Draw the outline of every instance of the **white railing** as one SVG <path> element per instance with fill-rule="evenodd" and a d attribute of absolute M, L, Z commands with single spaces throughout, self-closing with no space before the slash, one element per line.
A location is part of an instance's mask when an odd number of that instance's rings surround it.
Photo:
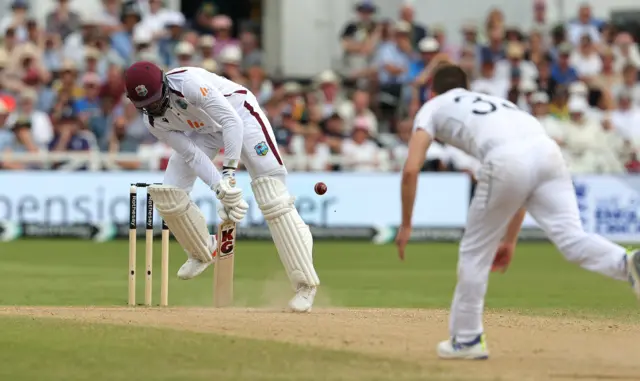
<path fill-rule="evenodd" d="M 139 164 L 141 170 L 158 170 L 162 159 L 168 159 L 166 152 L 122 153 L 108 153 L 96 151 L 72 152 L 53 152 L 43 151 L 38 153 L 26 152 L 12 152 L 0 154 L 0 163 L 17 163 L 42 169 L 51 169 L 57 164 L 56 170 L 64 170 L 68 171 L 77 170 L 85 167 L 90 171 L 111 170 L 119 170 L 124 168 L 118 163 L 126 162 Z M 305 155 L 283 155 L 283 159 L 286 165 L 290 166 L 292 170 L 301 170 L 314 166 L 310 164 L 317 162 L 317 158 Z M 377 161 L 377 170 L 385 171 L 398 169 L 398 164 L 386 156 Z M 321 160 L 329 165 L 350 164 L 349 160 L 339 155 L 333 155 Z M 220 155 L 214 162 L 221 163 Z"/>

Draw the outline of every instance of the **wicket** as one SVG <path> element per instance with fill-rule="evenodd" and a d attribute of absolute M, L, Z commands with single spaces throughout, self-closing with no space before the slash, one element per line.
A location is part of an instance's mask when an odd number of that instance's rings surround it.
<path fill-rule="evenodd" d="M 128 295 L 128 303 L 131 307 L 136 305 L 136 276 L 137 244 L 137 196 L 138 188 L 147 188 L 153 184 L 141 183 L 135 183 L 130 185 L 129 236 L 129 272 Z M 153 285 L 152 281 L 153 263 L 153 223 L 154 205 L 152 199 L 147 189 L 145 223 L 145 288 L 144 305 L 148 306 L 152 306 L 152 295 Z M 168 281 L 169 259 L 169 243 L 170 233 L 164 219 L 162 223 L 161 248 L 161 277 L 160 306 L 168 306 Z"/>

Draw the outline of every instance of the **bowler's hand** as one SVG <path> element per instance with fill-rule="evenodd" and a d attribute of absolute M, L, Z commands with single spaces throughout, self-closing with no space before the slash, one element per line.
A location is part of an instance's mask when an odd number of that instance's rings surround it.
<path fill-rule="evenodd" d="M 395 242 L 398 250 L 398 255 L 400 260 L 404 260 L 405 256 L 405 248 L 410 238 L 411 234 L 411 227 L 409 226 L 407 227 L 401 226 L 398 230 Z"/>
<path fill-rule="evenodd" d="M 515 249 L 515 244 L 511 243 L 501 243 L 496 253 L 492 266 L 491 271 L 494 272 L 499 272 L 503 273 L 507 271 L 513 256 Z"/>

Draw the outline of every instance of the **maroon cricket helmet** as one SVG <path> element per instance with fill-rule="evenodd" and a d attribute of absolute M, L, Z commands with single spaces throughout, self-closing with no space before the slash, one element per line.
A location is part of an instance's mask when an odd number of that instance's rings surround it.
<path fill-rule="evenodd" d="M 139 61 L 130 66 L 125 72 L 125 88 L 127 96 L 137 108 L 152 116 L 162 116 L 169 105 L 169 89 L 165 75 L 162 69 L 152 62 L 144 61 Z"/>

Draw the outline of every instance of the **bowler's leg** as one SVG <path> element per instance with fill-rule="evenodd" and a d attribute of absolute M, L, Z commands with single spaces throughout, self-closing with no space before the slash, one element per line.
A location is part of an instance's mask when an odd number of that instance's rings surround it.
<path fill-rule="evenodd" d="M 524 203 L 528 191 L 526 181 L 514 181 L 508 170 L 503 170 L 488 162 L 481 168 L 475 193 L 469 211 L 465 232 L 459 246 L 458 280 L 451 308 L 450 323 L 450 340 L 441 342 L 438 347 L 438 355 L 442 358 L 470 359 L 487 358 L 488 354 L 483 337 L 484 328 L 482 322 L 485 296 L 487 289 L 490 270 L 497 250 L 511 218 Z"/>
<path fill-rule="evenodd" d="M 581 223 L 575 191 L 569 175 L 557 177 L 543 183 L 533 192 L 527 204 L 527 209 L 552 241 L 569 261 L 576 263 L 588 270 L 596 272 L 618 280 L 628 280 L 628 275 L 626 261 L 626 250 L 622 247 L 609 241 L 598 235 L 585 233 Z"/>

